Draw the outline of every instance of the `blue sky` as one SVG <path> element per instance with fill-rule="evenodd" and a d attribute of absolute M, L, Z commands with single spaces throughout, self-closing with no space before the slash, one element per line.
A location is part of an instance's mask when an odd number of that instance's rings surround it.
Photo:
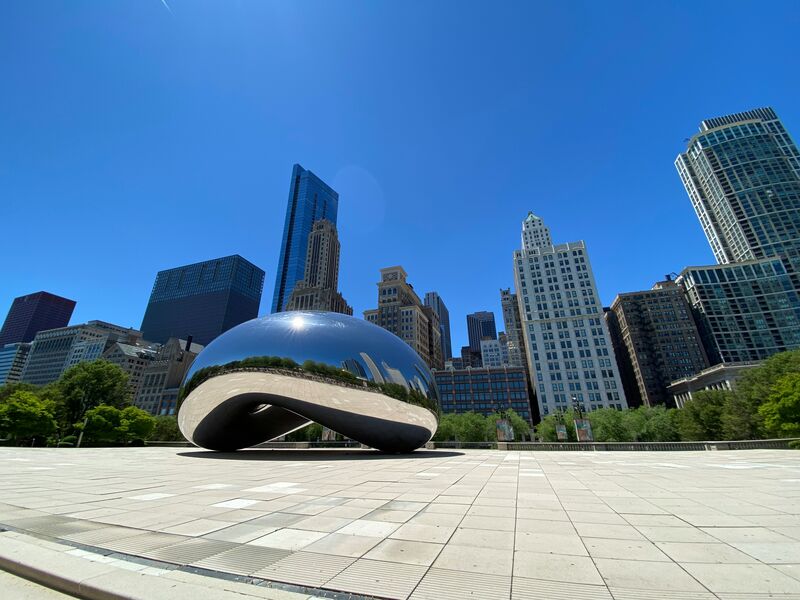
<path fill-rule="evenodd" d="M 793 135 L 800 136 L 797 77 L 800 15 L 796 2 L 431 2 L 427 1 L 301 2 L 167 0 L 170 10 L 159 0 L 101 1 L 6 0 L 0 7 L 0 224 L 3 234 L 0 274 L 0 314 L 16 296 L 43 289 L 78 300 L 72 323 L 98 319 L 139 327 L 157 270 L 237 252 L 267 271 L 260 315 L 269 312 L 292 165 L 298 161 L 340 192 L 339 227 L 342 246 L 340 289 L 358 314 L 376 305 L 379 268 L 401 263 L 418 293 L 436 289 L 450 308 L 455 352 L 466 340 L 465 314 L 492 309 L 500 321 L 499 288 L 513 286 L 512 251 L 519 246 L 520 222 L 530 209 L 548 221 L 556 243 L 585 239 L 604 303 L 620 292 L 647 288 L 665 274 L 714 260 L 672 163 L 702 119 L 765 105 L 773 105 Z"/>

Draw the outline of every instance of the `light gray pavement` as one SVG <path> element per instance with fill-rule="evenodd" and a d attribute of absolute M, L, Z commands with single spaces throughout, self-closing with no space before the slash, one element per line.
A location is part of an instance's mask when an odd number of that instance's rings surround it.
<path fill-rule="evenodd" d="M 4 571 L 0 571 L 0 590 L 2 590 L 3 597 L 15 600 L 72 600 L 75 596 L 69 596 L 42 586 L 22 578 L 15 576 Z"/>
<path fill-rule="evenodd" d="M 423 451 L 395 458 L 366 451 L 251 451 L 222 455 L 186 448 L 96 449 L 34 449 L 0 448 L 0 523 L 13 530 L 89 548 L 97 555 L 149 558 L 166 577 L 187 576 L 190 567 L 255 578 L 258 583 L 277 582 L 308 595 L 322 590 L 395 599 L 602 599 L 627 600 L 800 598 L 800 452 L 775 450 L 703 452 L 571 452 Z"/>

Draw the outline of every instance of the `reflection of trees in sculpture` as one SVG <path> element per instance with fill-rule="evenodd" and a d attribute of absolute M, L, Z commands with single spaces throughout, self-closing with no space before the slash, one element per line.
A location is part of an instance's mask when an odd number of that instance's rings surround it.
<path fill-rule="evenodd" d="M 180 391 L 179 404 L 195 389 L 209 379 L 224 374 L 239 371 L 260 371 L 313 379 L 336 385 L 361 389 L 366 388 L 407 403 L 423 407 L 439 416 L 439 405 L 417 389 L 409 389 L 397 383 L 378 383 L 361 378 L 346 370 L 328 365 L 324 363 L 307 360 L 300 364 L 290 358 L 274 356 L 256 356 L 219 365 L 205 367 L 196 371 Z"/>

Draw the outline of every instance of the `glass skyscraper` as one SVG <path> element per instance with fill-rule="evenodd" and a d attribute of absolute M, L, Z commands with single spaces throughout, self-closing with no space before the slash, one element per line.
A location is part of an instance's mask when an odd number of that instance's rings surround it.
<path fill-rule="evenodd" d="M 677 156 L 676 166 L 718 263 L 722 264 L 775 257 L 783 260 L 796 285 L 800 284 L 800 152 L 772 108 L 761 108 L 754 110 L 702 121 L 699 133 L 689 140 L 687 151 Z"/>
<path fill-rule="evenodd" d="M 144 339 L 151 342 L 164 343 L 170 338 L 188 339 L 190 335 L 195 343 L 206 345 L 222 333 L 243 322 L 257 317 L 263 288 L 265 272 L 237 254 L 226 257 L 197 263 L 158 272 L 141 327 Z"/>
<path fill-rule="evenodd" d="M 305 264 L 309 235 L 315 222 L 322 219 L 329 220 L 335 227 L 337 219 L 339 197 L 337 193 L 309 170 L 296 163 L 293 168 L 279 260 L 276 277 L 271 312 L 280 312 L 285 310 L 292 292 L 296 283 L 304 278 Z"/>
<path fill-rule="evenodd" d="M 34 293 L 19 297 L 14 300 L 0 332 L 0 347 L 8 344 L 20 342 L 31 342 L 38 332 L 67 326 L 77 302 L 43 291 Z"/>
<path fill-rule="evenodd" d="M 711 361 L 726 363 L 761 360 L 779 352 L 800 347 L 800 152 L 772 108 L 761 108 L 702 121 L 699 133 L 690 139 L 687 150 L 676 158 L 676 166 L 719 265 L 686 268 L 679 279 L 695 314 Z"/>

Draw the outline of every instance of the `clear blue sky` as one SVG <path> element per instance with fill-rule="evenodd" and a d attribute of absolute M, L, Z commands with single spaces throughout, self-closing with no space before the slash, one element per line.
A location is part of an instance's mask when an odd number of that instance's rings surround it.
<path fill-rule="evenodd" d="M 379 268 L 401 263 L 417 291 L 438 290 L 450 308 L 455 352 L 466 340 L 465 313 L 492 309 L 500 322 L 499 288 L 513 286 L 511 254 L 519 244 L 520 222 L 530 209 L 548 221 L 556 243 L 585 239 L 604 303 L 620 292 L 647 288 L 665 274 L 714 260 L 672 163 L 702 119 L 765 105 L 773 105 L 796 138 L 800 136 L 798 68 L 800 19 L 797 2 L 431 2 L 427 1 L 301 2 L 165 0 L 102 1 L 6 0 L 0 6 L 0 219 L 3 259 L 0 263 L 0 314 L 16 296 L 43 289 L 78 300 L 73 324 L 96 318 L 138 328 L 157 270 L 237 252 L 267 271 L 261 314 L 269 311 L 292 164 L 299 161 L 340 192 L 339 228 L 342 245 L 340 288 L 358 314 L 375 305 Z"/>

